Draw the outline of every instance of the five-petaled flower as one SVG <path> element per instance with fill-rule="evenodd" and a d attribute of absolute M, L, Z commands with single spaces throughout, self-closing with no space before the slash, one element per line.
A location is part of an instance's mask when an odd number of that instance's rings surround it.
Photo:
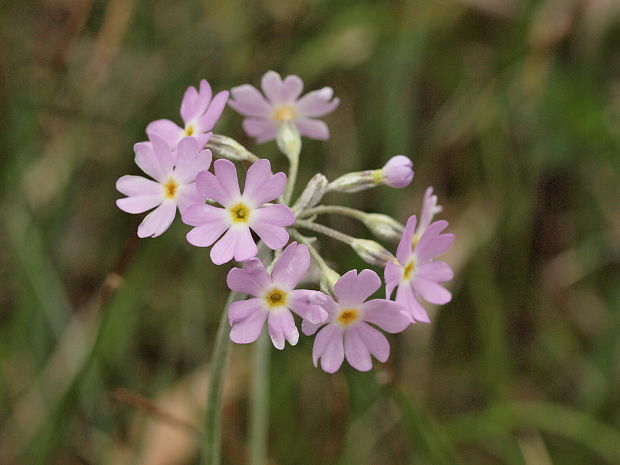
<path fill-rule="evenodd" d="M 199 90 L 192 86 L 188 87 L 181 102 L 180 113 L 185 127 L 180 127 L 172 121 L 167 119 L 160 119 L 152 122 L 147 126 L 146 131 L 149 137 L 156 135 L 164 139 L 174 151 L 179 141 L 184 137 L 191 136 L 197 139 L 201 147 L 205 146 L 211 135 L 211 131 L 219 119 L 225 107 L 229 95 L 229 91 L 221 91 L 212 98 L 212 91 L 208 82 L 203 79 L 200 83 Z"/>
<path fill-rule="evenodd" d="M 313 91 L 300 98 L 303 88 L 303 81 L 297 75 L 289 75 L 283 81 L 279 74 L 273 71 L 269 71 L 262 76 L 261 86 L 266 98 L 253 86 L 246 84 L 231 89 L 232 99 L 227 103 L 235 110 L 246 117 L 243 121 L 243 128 L 249 136 L 255 137 L 258 143 L 275 139 L 280 123 L 287 122 L 293 123 L 301 134 L 311 138 L 324 140 L 329 138 L 329 129 L 325 123 L 314 118 L 321 117 L 333 111 L 339 105 L 339 98 L 333 98 L 333 88 L 327 87 Z"/>
<path fill-rule="evenodd" d="M 255 258 L 248 261 L 243 268 L 234 268 L 228 273 L 227 282 L 230 289 L 250 295 L 254 298 L 235 302 L 229 307 L 228 316 L 232 329 L 230 335 L 231 340 L 237 343 L 250 343 L 257 340 L 266 320 L 268 325 L 268 331 L 274 346 L 278 349 L 283 349 L 286 341 L 293 345 L 297 345 L 299 334 L 291 311 L 308 321 L 318 324 L 327 320 L 327 312 L 317 303 L 324 303 L 326 296 L 318 291 L 294 289 L 306 273 L 310 264 L 310 257 L 307 247 L 293 241 L 275 261 L 270 276 L 259 259 Z"/>
<path fill-rule="evenodd" d="M 136 214 L 158 207 L 146 216 L 139 226 L 138 237 L 157 237 L 167 230 L 175 217 L 177 206 L 181 213 L 190 205 L 200 202 L 202 198 L 196 189 L 195 181 L 197 173 L 208 169 L 212 158 L 211 150 L 202 150 L 197 140 L 191 137 L 183 138 L 179 143 L 176 158 L 165 140 L 153 135 L 150 142 L 141 142 L 134 145 L 136 164 L 155 181 L 139 176 L 124 175 L 116 182 L 116 189 L 128 197 L 117 200 L 117 206 L 125 212 Z"/>
<path fill-rule="evenodd" d="M 329 315 L 327 324 L 316 335 L 313 348 L 313 359 L 315 366 L 320 358 L 321 368 L 330 374 L 337 371 L 345 358 L 352 367 L 360 371 L 369 371 L 372 367 L 371 353 L 380 362 L 388 361 L 390 346 L 385 336 L 370 324 L 375 325 L 387 332 L 396 333 L 403 331 L 412 321 L 400 304 L 386 299 L 365 300 L 381 287 L 381 281 L 376 272 L 366 269 L 358 274 L 355 269 L 344 274 L 333 286 L 337 301 L 328 296 L 322 305 Z M 322 325 L 304 319 L 301 330 L 307 335 L 314 334 Z"/>
<path fill-rule="evenodd" d="M 247 171 L 244 192 L 240 193 L 235 165 L 228 160 L 220 159 L 214 163 L 215 174 L 205 171 L 198 174 L 196 183 L 198 191 L 204 198 L 213 200 L 221 204 L 223 208 L 205 204 L 192 205 L 183 212 L 182 218 L 185 223 L 194 227 L 187 235 L 187 240 L 192 244 L 199 247 L 207 247 L 213 244 L 222 236 L 210 251 L 212 262 L 219 265 L 230 261 L 233 257 L 237 261 L 244 261 L 254 257 L 258 251 L 250 230 L 254 231 L 263 241 L 267 247 L 275 250 L 283 247 L 288 241 L 289 236 L 285 227 L 294 224 L 295 216 L 288 206 L 280 204 L 263 205 L 279 197 L 285 189 L 286 175 L 281 172 L 272 174 L 269 160 L 261 159 L 252 164 Z"/>
<path fill-rule="evenodd" d="M 416 216 L 412 215 L 409 219 L 397 250 L 396 257 L 397 261 L 389 261 L 385 268 L 386 293 L 388 298 L 392 295 L 393 289 L 397 288 L 395 301 L 405 307 L 409 311 L 412 321 L 431 323 L 426 311 L 419 301 L 420 297 L 431 303 L 439 305 L 445 304 L 451 300 L 451 293 L 438 283 L 452 280 L 453 272 L 447 263 L 440 261 L 435 261 L 434 258 L 448 250 L 454 239 L 454 234 L 440 234 L 448 226 L 448 222 L 444 220 L 437 221 L 425 228 L 419 240 L 415 237 L 416 223 Z"/>

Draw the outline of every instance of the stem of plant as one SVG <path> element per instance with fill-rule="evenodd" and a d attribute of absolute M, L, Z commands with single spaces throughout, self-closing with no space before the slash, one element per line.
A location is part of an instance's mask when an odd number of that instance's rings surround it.
<path fill-rule="evenodd" d="M 302 218 L 306 218 L 321 214 L 339 214 L 345 216 L 351 217 L 357 220 L 363 221 L 365 213 L 359 210 L 347 207 L 342 206 L 322 205 L 303 211 L 299 216 Z"/>
<path fill-rule="evenodd" d="M 269 410 L 270 360 L 269 356 L 270 342 L 267 332 L 264 330 L 255 345 L 254 350 L 254 372 L 251 401 L 251 414 L 249 427 L 250 447 L 250 465 L 265 465 L 267 462 L 267 450 L 269 427 Z"/>
<path fill-rule="evenodd" d="M 352 245 L 354 238 L 346 234 L 323 225 L 308 221 L 304 220 L 296 220 L 295 226 L 311 230 L 327 236 L 342 242 L 348 245 Z"/>
<path fill-rule="evenodd" d="M 205 465 L 219 465 L 221 460 L 221 408 L 224 380 L 224 374 L 229 346 L 228 329 L 229 329 L 228 318 L 228 309 L 233 302 L 243 299 L 246 295 L 231 291 L 229 295 L 220 319 L 211 360 L 209 365 L 208 388 L 205 415 L 205 434 L 203 455 Z"/>

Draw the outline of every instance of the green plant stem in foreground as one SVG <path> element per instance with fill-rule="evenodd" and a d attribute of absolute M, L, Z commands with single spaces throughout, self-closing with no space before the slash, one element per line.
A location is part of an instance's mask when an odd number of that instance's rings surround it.
<path fill-rule="evenodd" d="M 221 460 L 221 407 L 224 379 L 224 372 L 229 346 L 230 344 L 228 334 L 229 325 L 228 322 L 228 309 L 233 302 L 243 299 L 246 295 L 231 291 L 229 295 L 220 319 L 208 373 L 208 387 L 205 411 L 205 438 L 203 444 L 204 465 L 219 465 Z"/>
<path fill-rule="evenodd" d="M 261 335 L 255 344 L 254 351 L 253 383 L 252 388 L 249 432 L 250 448 L 250 465 L 265 465 L 267 462 L 267 449 L 269 426 L 269 410 L 270 358 L 269 359 L 270 341 L 267 333 L 264 329 Z"/>

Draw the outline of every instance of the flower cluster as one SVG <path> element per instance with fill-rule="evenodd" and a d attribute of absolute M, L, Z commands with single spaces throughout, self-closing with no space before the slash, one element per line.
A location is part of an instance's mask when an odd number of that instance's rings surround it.
<path fill-rule="evenodd" d="M 241 263 L 228 272 L 227 286 L 242 297 L 229 306 L 230 339 L 238 344 L 257 341 L 265 325 L 274 346 L 278 349 L 297 344 L 300 335 L 294 314 L 300 319 L 302 334 L 309 336 L 316 334 L 312 355 L 314 363 L 330 374 L 337 371 L 345 360 L 355 369 L 366 372 L 372 368 L 372 357 L 383 363 L 389 358 L 390 346 L 384 333 L 399 333 L 415 322 L 431 322 L 422 301 L 441 306 L 451 300 L 451 293 L 440 284 L 452 279 L 453 273 L 448 263 L 435 259 L 451 246 L 455 236 L 444 232 L 448 225 L 446 221 L 432 221 L 441 210 L 430 186 L 426 191 L 420 217 L 410 216 L 405 226 L 387 215 L 320 203 L 328 192 L 352 193 L 382 185 L 402 189 L 410 184 L 414 175 L 411 160 L 403 155 L 393 156 L 382 168 L 348 173 L 330 182 L 321 173 L 314 176 L 295 202 L 291 202 L 301 148 L 301 136 L 317 139 L 329 139 L 329 128 L 319 118 L 333 111 L 339 103 L 331 88 L 325 87 L 302 96 L 303 82 L 298 76 L 281 77 L 271 70 L 262 77 L 262 92 L 247 84 L 232 88 L 230 92 L 222 91 L 213 96 L 209 82 L 202 80 L 198 88 L 188 87 L 181 104 L 182 127 L 169 120 L 157 120 L 147 126 L 148 141 L 134 145 L 136 165 L 151 178 L 124 175 L 117 182 L 117 189 L 127 197 L 117 200 L 118 207 L 129 213 L 139 214 L 154 209 L 143 220 L 138 229 L 138 237 L 157 237 L 169 228 L 179 210 L 183 222 L 192 227 L 185 238 L 196 247 L 210 247 L 211 260 L 218 266 L 233 260 Z M 242 125 L 246 133 L 260 143 L 273 140 L 290 162 L 289 179 L 284 172 L 272 173 L 270 160 L 258 158 L 233 139 L 211 133 L 227 104 L 244 117 Z M 379 275 L 371 269 L 349 270 L 341 276 L 328 266 L 316 247 L 316 238 L 301 234 L 301 230 L 335 239 L 349 246 L 366 262 L 383 269 L 386 298 L 371 298 L 383 286 Z M 399 243 L 395 254 L 374 240 L 353 237 L 317 222 L 319 214 L 342 214 L 358 219 L 380 240 Z M 320 270 L 320 290 L 296 289 L 306 279 L 312 260 Z M 249 162 L 242 192 L 235 162 Z"/>

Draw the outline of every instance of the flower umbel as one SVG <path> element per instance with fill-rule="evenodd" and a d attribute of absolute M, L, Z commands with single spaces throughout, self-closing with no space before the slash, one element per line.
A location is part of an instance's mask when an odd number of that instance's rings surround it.
<path fill-rule="evenodd" d="M 272 174 L 269 160 L 261 159 L 252 164 L 248 170 L 243 195 L 240 191 L 235 165 L 228 160 L 220 159 L 214 163 L 215 175 L 205 170 L 197 175 L 197 189 L 203 198 L 211 199 L 221 204 L 223 208 L 203 204 L 193 205 L 183 212 L 183 222 L 194 227 L 187 235 L 187 240 L 192 244 L 199 247 L 207 247 L 216 242 L 210 253 L 213 264 L 224 264 L 233 258 L 238 261 L 245 261 L 255 256 L 258 251 L 250 230 L 254 231 L 263 241 L 267 247 L 275 250 L 287 244 L 289 236 L 285 228 L 295 222 L 295 216 L 288 206 L 280 204 L 264 204 L 275 199 L 282 194 L 286 183 L 286 175 L 281 172 Z"/>
<path fill-rule="evenodd" d="M 247 118 L 243 119 L 243 128 L 249 136 L 254 137 L 259 144 L 276 138 L 278 128 L 281 123 L 291 123 L 295 125 L 300 134 L 315 139 L 329 139 L 329 129 L 325 123 L 315 118 L 321 117 L 333 111 L 339 105 L 339 98 L 333 98 L 333 91 L 331 87 L 325 87 L 311 92 L 300 98 L 303 88 L 303 82 L 298 76 L 290 75 L 283 80 L 277 72 L 269 71 L 262 76 L 261 85 L 264 96 L 253 86 L 247 84 L 236 87 L 231 90 L 232 97 L 228 105 Z"/>
<path fill-rule="evenodd" d="M 141 142 L 134 145 L 136 164 L 154 180 L 139 176 L 122 176 L 116 183 L 117 190 L 128 197 L 117 200 L 117 206 L 125 212 L 138 214 L 157 207 L 145 217 L 138 229 L 138 237 L 157 237 L 167 230 L 174 219 L 178 207 L 181 213 L 190 205 L 200 202 L 202 198 L 196 189 L 195 181 L 198 171 L 208 170 L 212 157 L 210 150 L 201 150 L 198 141 L 191 137 L 184 138 L 179 142 L 176 158 L 167 143 L 158 136 L 153 135 L 150 142 Z"/>
<path fill-rule="evenodd" d="M 360 371 L 369 371 L 372 367 L 371 355 L 381 362 L 388 361 L 390 346 L 384 335 L 370 324 L 377 326 L 387 332 L 396 333 L 403 331 L 412 322 L 399 303 L 384 299 L 367 300 L 381 285 L 381 280 L 374 271 L 366 269 L 358 274 L 355 269 L 344 274 L 334 285 L 334 291 L 337 301 L 328 296 L 322 305 L 329 315 L 327 323 L 316 335 L 313 350 L 313 359 L 315 366 L 321 359 L 321 368 L 328 373 L 334 373 L 339 369 L 345 358 L 352 367 Z M 318 324 L 305 319 L 302 324 L 302 331 L 307 335 L 314 334 L 323 324 Z"/>
<path fill-rule="evenodd" d="M 181 102 L 180 113 L 184 124 L 182 128 L 172 121 L 167 119 L 162 119 L 151 122 L 145 129 L 149 137 L 156 135 L 164 139 L 174 151 L 178 142 L 184 137 L 191 136 L 197 139 L 201 147 L 205 146 L 211 135 L 211 131 L 219 119 L 225 107 L 229 95 L 229 91 L 221 91 L 212 98 L 212 91 L 208 81 L 203 79 L 200 83 L 199 90 L 192 86 L 188 87 Z"/>
<path fill-rule="evenodd" d="M 316 324 L 324 322 L 327 318 L 327 313 L 319 304 L 325 302 L 326 296 L 318 291 L 295 289 L 308 270 L 310 263 L 310 256 L 306 246 L 292 242 L 275 261 L 270 276 L 259 259 L 250 259 L 243 268 L 233 268 L 228 275 L 227 282 L 230 289 L 254 296 L 248 300 L 236 302 L 230 306 L 228 313 L 229 321 L 232 327 L 230 335 L 231 340 L 238 343 L 251 343 L 257 339 L 266 320 L 268 324 L 268 331 L 274 346 L 278 349 L 283 349 L 286 341 L 293 345 L 297 344 L 299 336 L 291 311 Z"/>

